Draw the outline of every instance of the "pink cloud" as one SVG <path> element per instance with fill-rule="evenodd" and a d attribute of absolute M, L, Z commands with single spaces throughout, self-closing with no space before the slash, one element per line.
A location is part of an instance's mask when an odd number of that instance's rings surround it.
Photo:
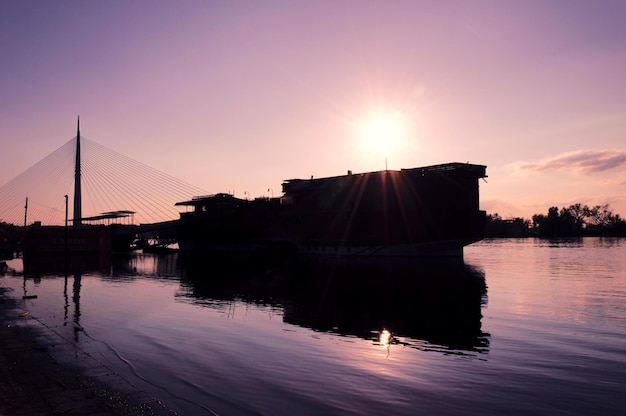
<path fill-rule="evenodd" d="M 522 163 L 519 168 L 523 169 L 537 171 L 556 170 L 561 170 L 565 169 L 573 171 L 580 174 L 590 174 L 597 173 L 613 169 L 626 164 L 626 151 L 615 149 L 610 150 L 582 150 L 571 152 L 567 152 L 545 160 L 535 163 Z"/>

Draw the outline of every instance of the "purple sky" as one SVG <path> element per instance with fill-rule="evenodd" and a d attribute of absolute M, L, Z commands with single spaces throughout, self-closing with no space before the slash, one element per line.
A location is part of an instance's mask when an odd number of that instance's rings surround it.
<path fill-rule="evenodd" d="M 237 197 L 268 195 L 268 187 L 278 195 L 283 178 L 330 176 L 383 169 L 397 169 L 457 161 L 488 165 L 489 179 L 481 185 L 481 209 L 507 217 L 546 213 L 550 205 L 565 206 L 577 202 L 591 205 L 609 203 L 615 212 L 626 218 L 626 4 L 622 1 L 356 1 L 0 1 L 0 185 L 6 183 L 75 136 L 76 117 L 80 114 L 82 134 L 91 140 L 213 193 L 233 191 Z M 384 139 L 372 125 L 381 117 L 393 120 L 383 124 Z"/>

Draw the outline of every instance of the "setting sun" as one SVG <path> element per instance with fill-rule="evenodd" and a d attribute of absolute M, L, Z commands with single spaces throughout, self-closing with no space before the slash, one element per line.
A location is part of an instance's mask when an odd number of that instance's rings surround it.
<path fill-rule="evenodd" d="M 359 126 L 359 135 L 365 146 L 368 150 L 379 155 L 387 155 L 396 148 L 402 145 L 402 142 L 407 141 L 407 124 L 403 117 L 397 113 L 381 113 L 373 115 L 373 116 Z"/>

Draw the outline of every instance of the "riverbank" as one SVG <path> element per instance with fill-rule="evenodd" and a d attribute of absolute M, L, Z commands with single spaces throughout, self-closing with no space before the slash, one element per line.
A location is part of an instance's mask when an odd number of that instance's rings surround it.
<path fill-rule="evenodd" d="M 118 375 L 74 345 L 60 337 L 19 306 L 19 302 L 12 298 L 10 293 L 5 287 L 0 287 L 0 416 L 77 415 L 122 415 L 126 416 L 145 415 L 176 415 L 174 411 L 166 408 L 161 401 L 135 387 L 132 383 Z M 57 358 L 62 355 L 67 356 L 69 350 L 76 358 L 77 366 Z"/>

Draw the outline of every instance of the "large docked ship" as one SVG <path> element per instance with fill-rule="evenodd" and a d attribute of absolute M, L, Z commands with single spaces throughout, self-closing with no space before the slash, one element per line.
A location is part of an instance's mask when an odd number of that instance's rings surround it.
<path fill-rule="evenodd" d="M 464 246 L 484 238 L 485 212 L 479 209 L 479 180 L 486 177 L 486 166 L 466 163 L 449 163 L 417 168 L 379 171 L 322 178 L 284 180 L 282 186 L 283 196 L 275 198 L 241 199 L 225 193 L 197 197 L 175 204 L 188 207 L 192 210 L 180 214 L 178 237 L 180 249 L 187 252 L 212 253 L 229 252 L 265 253 L 288 252 L 303 255 L 389 257 L 401 257 L 462 256 Z"/>

